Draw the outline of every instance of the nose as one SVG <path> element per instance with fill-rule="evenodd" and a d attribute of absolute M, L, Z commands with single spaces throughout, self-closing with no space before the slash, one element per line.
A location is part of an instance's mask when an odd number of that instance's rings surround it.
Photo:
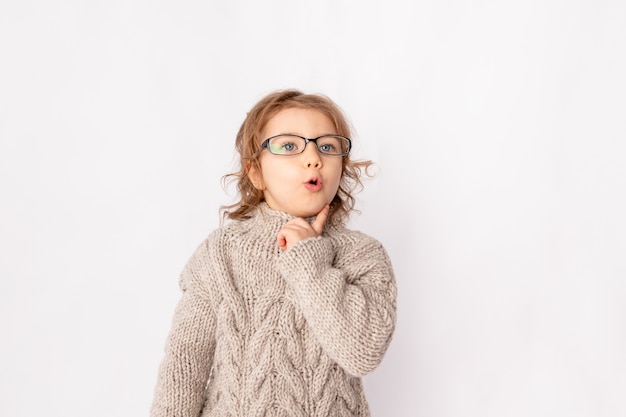
<path fill-rule="evenodd" d="M 305 150 L 302 155 L 304 156 L 304 163 L 307 168 L 321 168 L 322 164 L 321 155 L 317 148 L 316 143 L 310 142 L 305 146 Z"/>

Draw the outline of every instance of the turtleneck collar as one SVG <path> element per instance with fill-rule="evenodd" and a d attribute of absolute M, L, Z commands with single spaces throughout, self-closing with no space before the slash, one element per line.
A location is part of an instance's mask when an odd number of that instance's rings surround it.
<path fill-rule="evenodd" d="M 280 227 L 297 216 L 285 212 L 273 209 L 265 202 L 261 202 L 250 219 L 254 222 L 261 222 L 266 225 L 271 225 Z M 328 230 L 337 226 L 332 224 L 331 222 L 327 222 L 323 228 L 328 231 Z M 312 216 L 304 219 L 311 224 L 317 216 Z"/>

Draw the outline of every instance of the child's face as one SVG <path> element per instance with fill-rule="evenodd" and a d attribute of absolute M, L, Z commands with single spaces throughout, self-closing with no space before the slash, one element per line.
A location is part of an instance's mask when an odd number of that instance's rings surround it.
<path fill-rule="evenodd" d="M 302 153 L 290 156 L 274 155 L 266 149 L 261 152 L 260 158 L 261 172 L 251 169 L 249 173 L 251 179 L 257 188 L 263 191 L 266 202 L 273 209 L 285 212 L 298 217 L 310 217 L 318 214 L 326 204 L 330 203 L 336 195 L 342 175 L 342 156 L 320 154 L 314 142 L 309 142 Z M 270 119 L 264 130 L 263 139 L 282 134 L 293 134 L 308 138 L 315 138 L 325 134 L 337 134 L 334 124 L 325 114 L 313 109 L 287 108 L 279 112 Z"/>

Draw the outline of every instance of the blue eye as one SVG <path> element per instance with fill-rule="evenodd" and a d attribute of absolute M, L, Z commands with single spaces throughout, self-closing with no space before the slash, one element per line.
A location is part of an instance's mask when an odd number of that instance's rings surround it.
<path fill-rule="evenodd" d="M 291 155 L 300 153 L 303 144 L 299 144 L 300 138 L 289 135 L 282 135 L 271 138 L 268 144 L 268 148 L 273 154 L 280 155 Z"/>
<path fill-rule="evenodd" d="M 323 144 L 319 146 L 319 150 L 322 152 L 327 153 L 331 152 L 335 149 L 334 148 L 332 145 L 328 144 Z"/>
<path fill-rule="evenodd" d="M 341 154 L 343 148 L 342 144 L 343 140 L 341 137 L 328 135 L 329 136 L 323 136 L 318 139 L 318 148 L 320 152 L 325 154 L 334 155 Z"/>

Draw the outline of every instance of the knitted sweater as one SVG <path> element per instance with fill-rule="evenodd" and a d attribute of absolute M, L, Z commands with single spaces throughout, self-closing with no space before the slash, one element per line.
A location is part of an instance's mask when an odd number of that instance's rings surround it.
<path fill-rule="evenodd" d="M 152 417 L 365 416 L 370 416 L 360 377 L 374 369 L 381 361 L 390 341 L 395 325 L 396 303 L 396 287 L 390 259 L 379 242 L 365 234 L 337 225 L 325 224 L 322 236 L 301 240 L 284 253 L 277 245 L 276 236 L 283 225 L 293 217 L 262 204 L 248 220 L 231 222 L 210 234 L 189 260 L 180 277 L 182 296 L 176 309 L 159 372 L 151 413 Z"/>

